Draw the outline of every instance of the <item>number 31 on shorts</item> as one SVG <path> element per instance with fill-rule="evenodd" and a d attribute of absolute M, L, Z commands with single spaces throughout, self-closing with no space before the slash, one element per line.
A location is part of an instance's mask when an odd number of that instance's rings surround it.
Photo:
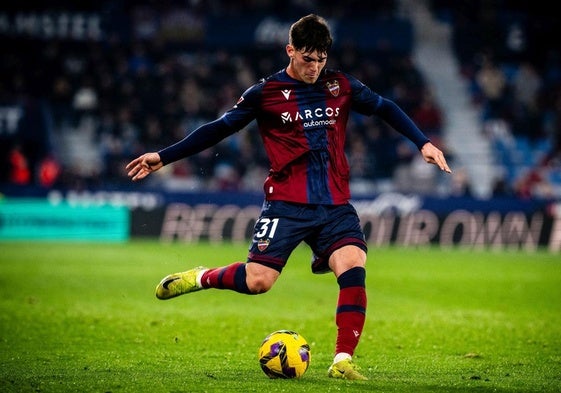
<path fill-rule="evenodd" d="M 257 221 L 256 225 L 255 238 L 259 239 L 264 237 L 272 239 L 274 236 L 278 225 L 279 219 L 277 218 L 270 219 L 268 218 L 261 218 Z"/>

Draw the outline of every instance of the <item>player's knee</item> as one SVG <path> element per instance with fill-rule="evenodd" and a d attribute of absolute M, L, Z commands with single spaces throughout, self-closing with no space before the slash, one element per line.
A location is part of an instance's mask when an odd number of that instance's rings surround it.
<path fill-rule="evenodd" d="M 274 281 L 269 280 L 265 277 L 255 277 L 247 279 L 247 284 L 249 291 L 253 294 L 259 294 L 264 293 L 268 291 L 272 288 Z"/>
<path fill-rule="evenodd" d="M 254 276 L 252 277 L 248 277 L 246 282 L 249 290 L 252 294 L 259 294 L 264 293 L 270 290 L 274 284 L 274 280 L 269 277 L 265 276 Z"/>
<path fill-rule="evenodd" d="M 246 266 L 246 282 L 249 292 L 253 294 L 259 294 L 264 293 L 270 290 L 274 284 L 280 273 L 275 270 L 256 263 L 248 263 Z"/>

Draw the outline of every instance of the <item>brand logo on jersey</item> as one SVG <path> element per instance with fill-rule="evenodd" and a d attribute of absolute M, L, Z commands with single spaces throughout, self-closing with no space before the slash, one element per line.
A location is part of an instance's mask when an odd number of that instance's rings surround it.
<path fill-rule="evenodd" d="M 324 125 L 332 125 L 336 123 L 336 117 L 338 117 L 340 110 L 339 106 L 335 108 L 329 107 L 324 108 L 306 109 L 305 110 L 299 111 L 293 113 L 289 112 L 285 112 L 281 113 L 281 119 L 283 124 L 289 123 L 297 121 L 302 121 L 304 127 L 312 127 Z"/>
<path fill-rule="evenodd" d="M 286 100 L 289 100 L 289 95 L 290 97 L 291 90 L 286 89 L 281 91 Z"/>
<path fill-rule="evenodd" d="M 339 96 L 340 90 L 339 82 L 336 80 L 332 82 L 326 82 L 326 86 L 331 94 L 335 97 Z"/>
<path fill-rule="evenodd" d="M 292 121 L 291 116 L 289 112 L 283 112 L 281 115 L 281 117 L 283 124 L 287 122 L 291 122 Z"/>

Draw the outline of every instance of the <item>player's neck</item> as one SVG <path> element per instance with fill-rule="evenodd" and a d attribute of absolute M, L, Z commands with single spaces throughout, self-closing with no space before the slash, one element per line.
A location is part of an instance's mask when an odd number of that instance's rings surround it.
<path fill-rule="evenodd" d="M 294 70 L 291 63 L 289 63 L 289 64 L 286 68 L 286 72 L 288 75 L 290 77 L 295 80 L 300 82 L 304 82 L 298 75 Z"/>

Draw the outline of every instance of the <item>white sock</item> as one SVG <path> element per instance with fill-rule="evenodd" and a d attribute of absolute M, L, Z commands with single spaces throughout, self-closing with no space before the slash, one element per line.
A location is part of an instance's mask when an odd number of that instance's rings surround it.
<path fill-rule="evenodd" d="M 196 278 L 196 283 L 197 287 L 202 288 L 201 280 L 202 278 L 203 273 L 204 273 L 210 269 L 205 269 L 198 272 Z"/>
<path fill-rule="evenodd" d="M 347 359 L 352 360 L 352 356 L 350 354 L 346 353 L 339 353 L 335 355 L 333 363 L 337 363 L 340 361 Z"/>

